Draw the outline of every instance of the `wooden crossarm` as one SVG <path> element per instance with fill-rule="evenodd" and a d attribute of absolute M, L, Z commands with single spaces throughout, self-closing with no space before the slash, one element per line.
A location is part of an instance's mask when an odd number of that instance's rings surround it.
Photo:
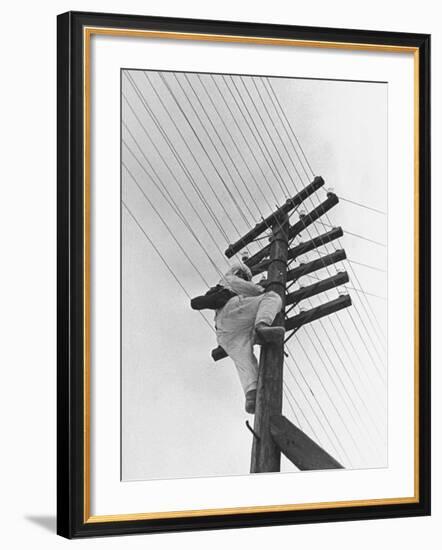
<path fill-rule="evenodd" d="M 302 300 L 321 293 L 346 283 L 349 281 L 348 273 L 345 271 L 332 276 L 307 286 L 301 288 L 293 292 L 289 293 L 286 297 L 286 305 L 295 304 L 299 303 Z"/>
<path fill-rule="evenodd" d="M 343 231 L 341 227 L 337 227 L 308 241 L 299 244 L 288 251 L 288 260 L 296 259 L 296 258 L 319 247 L 331 242 L 343 236 Z M 269 260 L 264 260 L 259 263 L 251 266 L 252 274 L 255 275 L 268 270 Z"/>
<path fill-rule="evenodd" d="M 303 276 L 329 266 L 342 260 L 346 259 L 346 254 L 344 250 L 340 249 L 330 254 L 321 257 L 317 259 L 307 263 L 302 263 L 297 267 L 288 271 L 287 274 L 287 281 L 296 280 Z"/>
<path fill-rule="evenodd" d="M 332 208 L 339 202 L 339 198 L 333 193 L 327 193 L 327 199 L 306 215 L 301 217 L 300 220 L 290 227 L 288 233 L 288 238 L 291 239 L 300 234 L 304 230 Z M 244 262 L 250 267 L 253 266 L 269 255 L 271 243 L 256 253 Z"/>
<path fill-rule="evenodd" d="M 307 198 L 324 185 L 324 181 L 322 177 L 316 176 L 313 181 L 293 197 L 288 199 L 285 204 L 274 212 L 264 220 L 255 225 L 255 227 L 237 241 L 229 246 L 225 251 L 225 255 L 229 258 L 233 256 L 257 237 L 265 231 L 272 227 L 272 225 L 279 222 L 283 216 L 298 206 Z"/>
<path fill-rule="evenodd" d="M 350 306 L 352 303 L 350 296 L 346 294 L 341 296 L 338 298 L 303 312 L 286 320 L 285 325 L 286 331 L 297 329 L 304 325 L 331 314 Z"/>

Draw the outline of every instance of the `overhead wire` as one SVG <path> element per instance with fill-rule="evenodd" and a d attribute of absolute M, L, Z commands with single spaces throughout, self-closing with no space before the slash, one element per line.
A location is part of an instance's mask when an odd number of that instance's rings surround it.
<path fill-rule="evenodd" d="M 267 108 L 266 110 L 267 114 L 268 114 L 269 118 L 271 118 L 269 113 L 268 112 Z M 253 78 L 252 80 L 254 83 L 256 88 L 256 81 L 255 83 Z M 298 177 L 300 177 L 299 173 L 296 169 L 296 171 L 298 175 Z M 279 135 L 280 139 L 280 140 L 283 144 L 283 141 Z M 262 96 L 260 95 L 262 102 Z M 281 160 L 283 159 L 280 156 Z"/>
<path fill-rule="evenodd" d="M 175 119 L 171 114 L 170 111 L 166 105 L 163 98 L 153 84 L 151 80 L 147 75 L 146 72 L 142 72 L 144 76 L 164 110 L 173 126 L 178 133 L 184 146 L 192 158 L 198 168 L 200 173 L 207 184 L 219 206 L 224 213 L 226 217 L 230 222 L 238 235 L 242 235 L 238 227 L 233 220 L 229 210 L 220 198 L 219 194 L 214 188 L 197 158 L 180 128 L 179 127 Z M 229 240 L 226 233 L 226 241 L 228 244 Z"/>
<path fill-rule="evenodd" d="M 182 115 L 186 121 L 193 134 L 203 150 L 227 193 L 246 224 L 248 227 L 249 223 L 243 211 L 226 182 L 222 175 L 211 158 L 206 147 L 203 142 L 191 121 L 189 117 L 184 110 L 177 98 L 176 95 L 162 73 L 160 71 L 159 76 Z M 239 230 L 233 222 L 232 223 L 237 229 L 239 235 L 241 234 Z"/>
<path fill-rule="evenodd" d="M 243 85 L 246 88 L 244 81 L 244 79 L 242 79 Z M 261 116 L 261 121 L 264 126 L 264 120 L 263 122 L 262 118 Z M 258 110 L 256 109 L 256 105 L 255 104 L 255 109 L 257 110 L 258 114 L 259 114 Z M 273 142 L 273 143 L 276 149 L 276 147 L 274 141 Z M 280 156 L 281 160 L 283 159 Z M 250 100 L 251 98 L 249 94 Z M 267 112 L 268 114 L 268 111 Z M 255 126 L 256 128 L 256 125 Z M 299 173 L 298 174 L 299 176 Z"/>
<path fill-rule="evenodd" d="M 277 97 L 269 78 L 267 76 L 266 80 L 279 106 L 280 111 L 281 111 L 290 130 L 298 144 L 306 162 L 313 176 L 314 174 L 312 168 L 299 141 L 285 112 Z M 380 327 L 375 316 L 372 308 L 370 304 L 366 298 L 368 310 L 364 303 L 360 298 L 360 302 L 366 314 L 369 319 L 371 325 L 374 327 L 373 322 L 368 312 L 369 311 L 371 312 L 371 316 L 375 319 L 375 322 L 380 330 Z M 356 273 L 352 266 L 350 265 L 350 269 L 353 275 L 358 286 L 363 290 L 362 286 Z M 330 221 L 327 213 L 326 218 Z M 355 236 L 357 234 L 352 234 Z M 382 330 L 380 334 L 382 335 Z M 377 332 L 375 328 L 375 332 Z"/>
<path fill-rule="evenodd" d="M 230 113 L 232 119 L 239 130 L 243 139 L 245 144 L 253 157 L 264 179 L 266 179 L 266 176 L 255 154 L 254 149 L 249 142 L 237 121 L 231 109 L 228 105 L 226 100 L 224 94 L 222 94 L 216 81 L 212 74 L 212 79 L 214 83 L 218 90 L 220 96 L 224 101 Z M 228 84 L 226 77 L 222 74 L 222 79 L 224 83 L 226 90 L 232 98 L 235 105 L 238 111 L 242 114 L 241 108 L 236 98 Z M 255 136 L 252 130 L 248 119 L 244 117 L 247 126 L 251 135 L 256 142 L 260 149 L 260 145 Z M 278 201 L 278 198 L 274 191 L 273 186 L 270 186 L 270 191 L 273 196 L 274 200 Z M 265 159 L 265 156 L 261 148 L 262 155 Z M 267 201 L 270 208 L 271 208 L 271 204 Z"/>
<path fill-rule="evenodd" d="M 368 348 L 367 344 L 361 333 L 358 328 L 357 333 L 361 340 L 363 345 L 367 352 L 370 360 L 374 365 L 376 372 L 382 376 L 378 368 L 374 363 L 373 357 L 371 353 Z M 356 307 L 355 310 L 361 320 L 362 325 L 364 328 L 368 338 L 374 349 L 377 354 L 379 354 L 369 331 L 361 317 L 359 312 Z M 353 316 L 346 307 L 346 312 L 352 322 L 352 324 L 356 326 Z M 324 267 L 319 269 L 326 269 L 328 276 L 332 275 L 329 267 L 324 262 Z M 335 316 L 337 317 L 337 321 L 340 325 L 342 330 L 346 333 L 346 331 L 339 316 Z M 318 254 L 319 258 L 321 258 L 323 253 L 316 249 L 314 254 Z M 294 280 L 288 285 L 287 289 L 289 289 L 298 281 Z M 323 293 L 325 297 L 329 300 L 329 295 L 327 291 L 324 291 Z M 337 250 L 332 247 L 333 252 Z M 326 242 L 322 245 L 326 247 Z M 351 342 L 348 338 L 345 340 Z M 307 234 L 311 237 L 310 233 Z M 290 264 L 293 262 L 289 262 L 289 266 Z M 337 292 L 339 290 L 336 288 Z"/>
<path fill-rule="evenodd" d="M 247 185 L 245 181 L 242 177 L 238 167 L 236 165 L 229 153 L 228 149 L 221 136 L 214 125 L 207 111 L 204 107 L 195 89 L 191 84 L 186 74 L 185 78 L 198 101 L 199 101 L 204 113 L 208 119 L 225 153 L 229 159 L 232 166 L 233 167 L 243 183 L 247 190 Z M 285 184 L 275 162 L 271 159 L 273 162 L 274 168 L 273 172 L 270 164 L 268 162 L 267 156 L 263 153 L 265 149 L 270 157 L 271 155 L 267 146 L 266 148 L 265 142 L 260 134 L 261 143 L 263 148 L 260 147 L 263 157 L 269 165 L 270 169 L 270 171 L 274 173 L 276 181 L 280 181 L 276 175 L 278 174 L 284 185 L 281 186 L 283 193 L 289 193 L 288 188 Z M 234 186 L 234 177 L 231 173 L 226 164 L 219 150 L 215 145 L 209 133 L 206 134 L 211 142 L 213 147 L 217 152 L 218 157 L 222 163 L 231 180 Z M 265 194 L 260 187 L 250 168 L 243 155 L 240 154 L 241 159 L 248 172 L 257 185 L 260 190 L 260 192 L 265 198 Z M 199 80 L 211 104 L 221 121 L 224 122 L 218 111 L 211 100 L 210 96 L 204 83 L 200 75 L 198 75 Z M 232 118 L 235 122 L 236 127 L 240 129 L 241 136 L 247 145 L 247 139 L 245 135 L 236 120 L 230 108 L 229 107 L 229 112 Z M 240 150 L 228 129 L 225 123 L 223 125 L 225 131 L 229 134 L 230 140 L 238 153 Z M 219 94 L 222 98 L 224 102 L 228 105 L 223 95 L 220 90 L 218 83 L 214 78 L 213 75 L 210 75 L 213 82 Z M 259 142 L 251 129 L 250 123 L 247 119 L 244 113 L 244 119 L 257 144 L 259 144 Z M 268 133 L 269 138 L 283 163 L 283 160 L 277 149 L 276 145 L 270 133 Z M 184 90 L 176 75 L 174 76 L 184 94 L 187 98 L 188 102 L 191 103 L 190 99 L 184 91 Z M 253 215 L 252 214 L 245 201 L 238 189 L 237 188 L 238 195 L 242 197 L 242 201 L 246 204 L 246 209 L 248 209 L 249 215 Z M 256 157 L 256 155 L 252 155 L 258 167 L 261 171 L 264 174 Z M 224 77 L 223 78 L 224 84 L 228 89 L 233 98 L 233 95 Z M 202 146 L 206 153 L 208 158 L 209 158 L 209 162 L 213 162 L 209 156 L 208 149 Z M 195 113 L 200 124 L 203 127 L 202 119 Z M 166 108 L 163 102 L 162 104 L 171 119 L 173 119 L 169 112 Z M 263 119 L 261 117 L 261 122 L 266 130 L 266 132 L 269 132 L 264 123 Z M 260 238 L 258 238 L 253 241 L 259 245 Z M 257 93 L 261 96 L 255 82 L 253 81 L 254 85 L 257 89 Z M 238 211 L 241 211 L 241 207 L 239 207 L 239 203 L 236 204 Z M 253 123 L 253 118 L 248 110 L 250 121 L 251 119 Z M 145 76 L 153 88 L 153 86 L 146 74 Z M 303 163 L 299 165 L 306 171 L 305 167 Z M 159 75 L 163 82 L 165 83 L 165 78 Z M 239 105 L 234 98 L 237 108 L 240 109 Z M 265 179 L 267 184 L 271 189 L 271 187 L 267 179 Z M 175 211 L 178 216 L 180 214 L 176 209 L 176 204 L 175 207 Z M 244 220 L 247 224 L 251 223 L 247 219 Z M 172 94 L 170 87 L 165 86 Z M 355 289 L 361 292 L 365 292 L 361 289 Z M 245 88 L 244 82 L 241 76 L 242 83 Z M 160 95 L 157 91 L 157 97 L 160 97 Z M 183 108 L 181 107 L 180 111 L 184 112 Z M 193 127 L 193 133 L 197 132 Z M 287 172 L 288 174 L 288 170 L 286 166 L 284 166 Z M 255 205 L 259 211 L 259 208 L 256 203 Z M 175 103 L 177 102 L 177 98 L 175 96 Z M 182 134 L 181 135 L 184 142 L 185 140 Z M 285 148 L 287 155 L 289 151 Z M 268 116 L 270 116 L 268 109 L 267 112 Z M 254 151 L 251 147 L 249 151 Z M 243 220 L 244 218 L 244 213 L 242 212 Z M 256 125 L 255 126 L 256 131 L 258 131 Z M 302 182 L 301 177 L 298 172 L 298 174 Z M 173 205 L 173 199 L 170 204 Z M 285 126 L 283 125 L 284 130 L 286 130 Z M 291 158 L 288 154 L 288 158 L 292 159 Z M 208 231 L 207 226 L 205 231 Z M 239 234 L 238 228 L 236 228 L 236 229 Z M 249 94 L 248 90 L 245 91 Z M 229 79 L 232 79 L 231 75 Z M 235 224 L 232 224 L 235 228 Z M 218 246 L 218 250 L 221 251 L 219 248 Z M 241 99 L 241 94 L 239 94 Z M 249 95 L 249 96 L 251 100 L 251 96 Z M 279 136 L 280 140 L 282 138 Z M 185 223 L 182 219 L 181 221 Z M 224 238 L 227 236 L 225 234 Z M 202 171 L 200 166 L 201 173 Z"/>
<path fill-rule="evenodd" d="M 283 394 L 285 397 L 287 403 L 288 403 L 293 415 L 296 422 L 298 426 L 301 426 L 300 420 L 298 415 L 295 410 L 293 402 L 294 403 L 296 403 L 296 401 L 291 399 L 289 393 L 287 384 L 283 381 Z"/>
<path fill-rule="evenodd" d="M 275 131 L 278 136 L 282 144 L 283 142 L 282 138 L 276 127 L 274 120 L 270 116 L 268 109 L 265 108 L 267 114 L 270 121 L 273 124 Z M 290 174 L 280 154 L 279 156 L 281 161 L 289 177 Z M 263 119 L 259 113 L 259 111 L 256 105 L 254 105 L 255 109 L 259 116 L 263 125 L 265 125 Z M 302 179 L 293 162 L 292 163 L 302 184 Z M 260 95 L 260 99 L 264 107 L 265 105 L 262 96 Z M 246 88 L 243 77 L 240 77 L 244 87 Z M 255 78 L 251 77 L 251 81 L 256 85 Z M 308 234 L 310 235 L 309 229 L 306 228 Z M 312 201 L 312 197 L 310 195 L 309 200 Z M 252 100 L 250 93 L 249 95 L 251 102 Z M 295 188 L 296 190 L 296 186 L 293 182 Z M 330 271 L 327 269 L 328 273 Z M 367 332 L 369 334 L 368 329 Z M 276 144 L 275 147 L 276 149 Z"/>
<path fill-rule="evenodd" d="M 134 159 L 146 175 L 158 190 L 166 201 L 177 215 L 196 241 L 200 246 L 217 272 L 221 274 L 222 273 L 217 264 L 213 260 L 213 255 L 209 254 L 191 225 L 187 220 L 180 208 L 162 181 L 158 174 L 149 163 L 149 165 L 153 171 L 156 177 L 156 181 L 147 171 L 144 165 L 139 161 L 131 148 L 123 137 L 123 144 Z M 216 240 L 207 226 L 200 216 L 198 211 L 194 209 L 197 217 L 198 217 L 224 261 L 229 265 L 229 263 L 225 257 Z M 122 124 L 128 132 L 144 159 L 149 162 L 147 158 L 138 143 L 136 139 L 130 131 L 125 123 Z"/>
<path fill-rule="evenodd" d="M 217 219 L 213 210 L 204 196 L 200 191 L 198 185 L 179 154 L 176 149 L 172 141 L 162 127 L 154 113 L 148 104 L 140 89 L 133 79 L 128 74 L 127 78 L 144 108 L 145 112 L 149 115 L 155 126 L 171 151 L 175 159 L 185 175 L 188 179 L 193 189 L 202 203 L 209 213 L 216 226 L 223 236 L 227 244 L 229 242 L 229 238 L 224 228 Z M 185 144 L 186 141 L 174 119 L 170 115 L 168 110 L 160 96 L 157 96 L 161 103 L 166 113 Z M 207 183 L 215 198 L 219 202 L 218 196 L 208 180 L 206 179 Z M 156 89 L 152 86 L 154 93 L 156 93 Z M 221 208 L 224 205 L 220 204 Z"/>
<path fill-rule="evenodd" d="M 358 429 L 359 434 L 361 434 L 362 427 L 367 425 L 365 421 L 360 415 L 359 410 L 348 392 L 345 382 L 340 376 L 335 366 L 331 360 L 321 340 L 317 340 L 325 354 L 324 356 L 317 348 L 311 335 L 307 333 L 310 343 L 316 354 L 320 362 L 323 366 L 333 387 L 335 388 L 336 392 L 339 397 L 342 404 L 349 414 L 348 419 L 354 419 L 352 408 L 361 419 L 361 424 L 356 426 Z M 349 426 L 347 421 L 340 412 L 338 416 L 353 444 L 356 451 L 361 459 L 363 458 L 359 445 L 356 441 L 353 431 Z M 344 393 L 352 406 L 350 407 L 335 379 L 331 373 L 325 361 L 326 356 L 335 374 L 344 390 Z M 326 393 L 336 412 L 339 410 L 335 399 L 331 398 L 327 389 Z M 322 380 L 317 371 L 312 359 L 309 354 L 309 361 L 314 369 L 319 380 Z M 324 391 L 325 389 L 325 381 L 321 385 Z"/>
<path fill-rule="evenodd" d="M 372 345 L 374 351 L 378 357 L 382 364 L 383 363 L 385 359 L 382 358 L 377 348 L 370 333 L 370 332 L 367 331 L 367 335 Z M 358 309 L 355 309 L 356 313 L 358 316 L 362 324 L 364 325 L 364 322 Z M 366 348 L 368 353 L 371 354 L 366 346 L 365 338 L 364 340 L 361 335 L 361 338 Z M 355 324 L 355 322 L 352 316 L 351 315 L 353 324 Z M 318 254 L 322 254 L 322 253 L 318 251 Z M 349 261 L 353 263 L 353 260 L 349 260 Z M 375 268 L 373 267 L 373 269 L 377 269 Z M 348 311 L 347 309 L 347 313 L 349 313 Z M 359 262 L 354 262 L 357 263 Z"/>
<path fill-rule="evenodd" d="M 349 371 L 336 347 L 333 342 L 331 347 L 338 361 L 342 366 L 345 373 L 358 399 L 370 421 L 372 427 L 379 437 L 382 437 L 375 422 L 371 411 L 366 402 L 366 401 L 357 387 Z M 315 328 L 314 323 L 311 323 L 310 326 L 304 328 L 313 331 L 317 341 L 320 345 L 332 368 L 342 385 L 347 396 L 363 425 L 367 426 L 366 422 L 353 398 L 347 388 L 334 362 L 331 360 L 329 352 L 326 350 L 324 345 Z M 324 331 L 324 325 L 320 318 L 319 324 Z"/>
<path fill-rule="evenodd" d="M 261 116 L 261 122 L 264 127 L 265 127 L 265 123 Z M 272 142 L 276 150 L 276 145 L 272 138 Z M 242 79 L 243 83 L 243 86 L 246 88 L 244 81 L 244 79 Z M 266 108 L 266 111 L 269 117 L 270 117 L 268 110 Z M 259 114 L 259 112 L 256 108 L 256 104 L 255 107 L 255 108 L 258 114 Z M 270 138 L 271 137 L 269 132 L 267 130 L 267 132 Z M 283 163 L 283 160 L 281 156 L 280 155 L 280 159 Z M 297 172 L 299 177 L 299 172 Z M 259 94 L 259 90 L 257 90 L 258 92 Z M 251 98 L 249 94 L 250 100 Z M 319 353 L 318 356 L 320 357 Z M 256 84 L 255 85 L 256 87 Z M 262 97 L 261 98 L 262 100 Z M 265 105 L 264 106 L 265 108 Z"/>
<path fill-rule="evenodd" d="M 346 235 L 350 235 L 363 240 L 382 247 L 387 248 L 386 244 L 376 240 L 354 232 L 352 232 L 347 229 L 342 228 L 344 229 L 343 230 Z M 329 223 L 327 223 L 320 220 L 318 220 L 315 222 L 326 227 L 334 227 Z"/>
<path fill-rule="evenodd" d="M 260 192 L 272 212 L 272 206 L 264 193 L 258 181 L 251 170 L 241 151 L 224 121 L 210 95 L 200 75 L 198 76 L 208 98 L 219 117 L 231 140 L 239 154 L 243 162 Z M 213 75 L 210 75 L 220 97 L 224 103 L 228 110 L 233 122 L 239 131 L 245 143 L 264 179 L 264 180 L 268 182 L 267 177 L 263 171 L 253 149 L 250 145 L 235 117 L 232 111 L 220 89 Z M 226 82 L 224 77 L 224 83 L 234 100 L 238 109 L 241 109 Z M 260 145 L 253 133 L 247 119 L 245 120 L 250 130 L 259 147 Z M 271 193 L 273 193 L 275 200 L 278 200 L 273 190 L 273 186 L 270 186 Z M 282 230 L 281 224 L 277 218 L 276 222 Z M 265 219 L 261 212 L 261 220 L 265 222 Z M 271 226 L 266 222 L 267 227 L 271 230 Z M 254 242 L 261 240 L 259 237 Z"/>
<path fill-rule="evenodd" d="M 376 208 L 362 203 L 357 201 L 340 196 L 339 195 L 339 199 L 345 202 L 350 203 L 356 206 L 358 206 L 382 215 L 386 216 L 388 214 L 384 211 Z"/>
<path fill-rule="evenodd" d="M 350 465 L 352 462 L 348 454 L 342 444 L 340 439 L 337 435 L 335 429 L 330 422 L 329 416 L 326 414 L 324 409 L 317 397 L 315 392 L 312 391 L 302 370 L 293 355 L 292 351 L 289 349 L 287 349 L 289 357 L 292 361 L 304 382 L 307 386 L 325 422 L 328 426 L 329 430 L 333 435 L 334 441 L 332 444 L 334 451 L 341 462 L 342 462 L 344 456 Z M 317 413 L 308 400 L 310 407 L 317 417 Z M 329 432 L 324 430 L 324 432 L 331 443 Z M 336 448 L 335 442 L 338 446 Z"/>
<path fill-rule="evenodd" d="M 350 286 L 347 285 L 349 284 L 344 284 L 343 287 L 357 292 L 361 292 L 371 297 L 374 297 L 385 301 L 388 299 L 384 296 L 383 296 L 373 293 L 367 291 L 363 291 L 354 287 Z M 320 281 L 321 279 L 311 273 L 303 275 L 303 277 L 307 276 L 316 280 Z"/>
<path fill-rule="evenodd" d="M 135 179 L 134 181 L 137 183 Z M 126 169 L 128 168 L 126 167 L 125 167 Z"/>
<path fill-rule="evenodd" d="M 187 101 L 210 142 L 216 152 L 219 159 L 223 165 L 235 189 L 240 197 L 252 219 L 252 222 L 244 215 L 238 203 L 236 208 L 240 209 L 242 215 L 248 226 L 252 226 L 253 224 L 253 214 L 239 189 L 231 172 L 206 128 L 200 116 L 193 106 L 193 104 L 184 88 L 175 73 L 175 78 Z M 235 169 L 250 197 L 255 204 L 263 219 L 262 213 L 252 194 L 250 192 L 247 185 L 235 164 L 217 129 L 195 90 L 188 78 L 187 74 L 184 75 L 194 95 L 211 126 L 219 141 L 226 153 L 232 165 Z M 204 148 L 205 153 L 212 165 L 216 168 L 206 148 Z"/>
<path fill-rule="evenodd" d="M 312 168 L 297 136 L 294 132 L 287 118 L 284 110 L 283 110 L 276 93 L 274 91 L 273 87 L 269 78 L 267 77 L 265 80 L 272 91 L 282 113 L 288 124 L 292 134 L 293 135 L 298 146 L 304 158 L 305 162 L 309 169 L 312 177 L 314 177 L 315 173 Z M 293 144 L 295 150 L 297 149 Z M 306 173 L 307 177 L 308 177 L 307 171 Z"/>
<path fill-rule="evenodd" d="M 365 306 L 364 302 L 360 300 L 360 302 L 367 316 L 368 320 L 374 329 L 373 322 L 368 314 L 367 308 Z M 361 290 L 363 290 L 358 277 L 357 277 L 356 273 L 350 264 L 350 269 L 354 275 L 356 283 L 360 286 Z M 330 223 L 326 224 L 317 219 L 317 222 L 329 227 L 333 227 Z M 296 136 L 293 129 L 290 124 L 290 128 L 294 135 Z M 374 328 L 377 337 L 379 340 L 379 335 Z M 328 213 L 326 213 L 325 216 L 329 221 Z M 312 197 L 309 197 L 309 201 L 312 202 Z M 368 302 L 368 304 L 370 309 L 372 308 Z M 338 239 L 339 244 L 341 239 Z M 327 251 L 327 245 L 325 245 L 326 249 Z M 276 95 L 274 91 L 272 92 Z M 286 119 L 288 123 L 287 116 Z M 330 271 L 327 269 L 328 273 Z M 282 141 L 281 137 L 279 136 L 281 140 Z M 355 306 L 355 310 L 357 309 Z M 304 155 L 305 157 L 305 152 Z M 358 298 L 359 300 L 359 295 Z M 299 140 L 298 141 L 299 144 Z"/>
<path fill-rule="evenodd" d="M 167 261 L 153 241 L 148 235 L 138 220 L 124 200 L 122 200 L 122 204 L 129 214 L 139 229 L 155 251 L 158 255 L 174 279 L 189 299 L 191 299 L 190 295 L 172 269 L 169 265 Z M 199 311 L 201 316 L 212 332 L 216 332 L 214 328 L 201 311 Z"/>
<path fill-rule="evenodd" d="M 313 427 L 310 421 L 307 421 L 314 437 L 316 437 L 316 441 L 324 448 L 329 448 L 332 453 L 342 461 L 342 451 L 338 450 L 339 441 L 333 428 L 329 423 L 328 417 L 318 401 L 316 396 L 294 357 L 289 351 L 285 364 L 287 371 L 290 375 L 297 386 L 306 403 L 310 409 L 313 416 L 321 429 L 322 434 L 326 438 L 327 442 L 326 444 L 324 440 Z M 292 366 L 296 369 L 299 374 L 302 381 L 306 388 L 304 388 L 293 372 Z M 310 399 L 307 395 L 306 390 L 317 406 L 317 410 L 311 403 Z M 326 428 L 324 425 L 324 420 L 328 425 Z M 319 413 L 321 413 L 323 419 L 322 421 Z M 330 431 L 333 435 L 332 439 L 330 435 Z M 307 415 L 304 416 L 308 419 Z"/>
<path fill-rule="evenodd" d="M 183 74 L 198 103 L 217 137 L 231 164 L 242 183 L 250 198 L 261 216 L 263 215 L 259 205 L 250 190 L 237 166 L 224 142 L 203 103 L 200 96 L 196 91 L 190 80 L 188 74 Z M 235 180 L 227 166 L 222 159 L 220 153 L 214 144 L 214 146 L 220 159 L 223 163 L 235 188 L 238 192 L 247 208 L 253 220 L 254 215 L 251 211 L 241 193 L 235 183 Z M 210 95 L 206 94 L 210 103 L 214 109 L 221 123 L 229 134 L 229 138 L 231 136 L 223 120 L 211 99 Z M 176 74 L 175 77 L 180 85 L 189 103 L 189 104 L 193 104 L 179 82 Z M 204 127 L 199 116 L 198 117 L 200 124 Z"/>
<path fill-rule="evenodd" d="M 122 165 L 126 170 L 130 177 L 152 209 L 157 215 L 159 219 L 163 225 L 178 247 L 200 277 L 206 286 L 209 287 L 210 285 L 205 277 L 198 268 L 180 242 L 179 242 L 174 233 L 171 229 L 169 224 L 167 223 L 162 215 L 150 199 L 145 192 L 143 188 L 131 171 L 127 166 L 123 160 Z"/>
<path fill-rule="evenodd" d="M 274 126 L 276 132 L 281 142 L 283 142 L 282 138 L 277 129 L 272 118 L 271 118 L 269 113 L 267 109 L 265 109 L 268 116 L 271 122 Z M 262 123 L 265 126 L 264 122 L 255 103 L 254 107 L 256 111 L 259 116 Z M 289 172 L 280 154 L 279 156 L 281 161 L 289 176 Z M 241 80 L 245 89 L 248 89 L 245 85 L 244 78 L 241 76 Z M 260 96 L 261 101 L 265 107 L 263 99 L 261 95 Z M 249 92 L 248 94 L 251 102 L 253 101 Z M 252 76 L 250 81 L 254 82 L 255 80 Z M 367 331 L 368 337 L 371 338 L 368 329 Z M 299 173 L 296 169 L 297 176 L 300 177 Z M 306 228 L 308 234 L 310 235 L 308 228 Z M 275 146 L 273 139 L 272 142 L 276 148 L 276 144 Z M 269 136 L 271 134 L 267 131 Z M 329 273 L 328 267 L 327 269 L 328 273 Z M 296 190 L 296 186 L 294 183 L 295 188 Z M 301 181 L 302 184 L 302 178 Z M 256 87 L 256 82 L 255 85 Z M 363 323 L 362 319 L 361 320 Z"/>
<path fill-rule="evenodd" d="M 244 107 L 248 115 L 249 120 L 252 124 L 256 131 L 256 133 L 252 131 L 251 133 L 255 140 L 269 167 L 280 187 L 283 194 L 288 194 L 288 190 L 286 186 L 284 189 L 285 183 L 279 172 L 278 168 L 273 159 L 267 147 L 260 134 L 255 121 L 255 117 L 252 116 L 248 107 L 245 101 L 234 80 L 230 74 L 229 76 L 232 84 L 236 91 L 240 101 Z M 250 123 L 249 128 L 251 129 Z M 266 154 L 264 151 L 265 148 Z"/>
<path fill-rule="evenodd" d="M 272 206 L 269 201 L 269 200 L 259 184 L 258 180 L 254 175 L 240 148 L 220 113 L 216 107 L 216 105 L 208 91 L 208 90 L 201 75 L 198 75 L 201 84 L 205 91 L 206 95 L 217 113 L 219 118 L 223 125 L 242 160 L 262 197 L 266 202 L 270 210 L 272 210 Z M 257 159 L 254 151 L 237 121 L 225 97 L 222 93 L 216 80 L 212 74 L 210 76 L 219 96 L 229 113 L 230 117 L 241 136 L 243 141 L 255 162 L 264 179 L 266 177 Z"/>

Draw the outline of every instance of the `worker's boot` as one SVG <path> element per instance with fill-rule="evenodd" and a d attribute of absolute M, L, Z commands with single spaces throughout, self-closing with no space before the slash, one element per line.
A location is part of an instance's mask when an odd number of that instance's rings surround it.
<path fill-rule="evenodd" d="M 246 394 L 245 408 L 246 412 L 250 414 L 254 414 L 255 412 L 256 400 L 256 389 L 252 390 L 249 390 Z"/>
<path fill-rule="evenodd" d="M 285 328 L 280 326 L 276 327 L 272 327 L 264 324 L 265 323 L 259 323 L 255 328 L 255 343 L 260 345 L 274 343 L 278 343 L 283 341 L 285 334 Z"/>

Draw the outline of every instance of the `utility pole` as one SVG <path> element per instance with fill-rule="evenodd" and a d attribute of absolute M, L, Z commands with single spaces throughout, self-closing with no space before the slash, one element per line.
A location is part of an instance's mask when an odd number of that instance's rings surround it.
<path fill-rule="evenodd" d="M 282 415 L 283 377 L 284 351 L 284 341 L 268 344 L 262 347 L 260 356 L 254 427 L 254 432 L 260 435 L 253 440 L 251 466 L 251 472 L 275 472 L 280 471 L 280 449 L 272 437 L 270 429 L 270 420 L 273 415 Z M 288 217 L 285 213 L 272 227 L 272 241 L 270 247 L 270 258 L 268 266 L 267 286 L 265 291 L 274 291 L 282 298 L 282 309 L 275 319 L 273 326 L 284 326 L 285 322 L 286 280 L 288 245 Z"/>
<path fill-rule="evenodd" d="M 287 318 L 285 312 L 285 304 L 296 305 L 303 300 L 344 284 L 350 279 L 344 270 L 324 279 L 318 278 L 318 282 L 287 293 L 286 282 L 295 282 L 301 277 L 333 265 L 346 258 L 345 250 L 337 249 L 314 260 L 288 269 L 288 262 L 337 239 L 343 235 L 342 227 L 334 227 L 329 231 L 289 248 L 289 243 L 338 203 L 340 199 L 333 193 L 327 193 L 327 198 L 306 215 L 300 215 L 299 221 L 290 226 L 288 214 L 325 184 L 321 177 L 315 177 L 313 181 L 270 215 L 259 223 L 224 252 L 229 259 L 271 227 L 271 242 L 245 261 L 254 276 L 267 271 L 267 291 L 275 291 L 281 297 L 283 305 L 272 326 L 284 326 L 287 332 L 291 332 L 284 341 L 262 344 L 260 356 L 251 462 L 251 473 L 280 471 L 281 452 L 301 470 L 339 468 L 344 467 L 309 437 L 282 415 L 283 385 L 284 345 L 303 326 L 348 307 L 352 304 L 350 296 L 345 294 Z M 219 346 L 212 351 L 214 362 L 227 357 L 226 352 Z"/>

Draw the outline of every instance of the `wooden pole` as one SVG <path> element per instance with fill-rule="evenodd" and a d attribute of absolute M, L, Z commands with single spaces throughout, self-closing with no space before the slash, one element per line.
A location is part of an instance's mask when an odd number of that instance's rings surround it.
<path fill-rule="evenodd" d="M 344 467 L 341 464 L 286 418 L 283 415 L 271 417 L 271 433 L 276 443 L 287 458 L 301 470 L 311 470 L 340 469 Z"/>
<path fill-rule="evenodd" d="M 255 436 L 252 447 L 251 473 L 262 472 L 279 472 L 281 455 L 279 447 L 275 444 L 270 431 L 270 418 L 275 415 L 281 415 L 282 411 L 283 379 L 284 345 L 283 342 L 276 344 L 268 344 L 261 347 L 254 427 Z M 288 216 L 284 215 L 273 227 L 273 236 L 270 248 L 270 260 L 268 268 L 268 282 L 267 291 L 273 291 L 279 294 L 283 303 L 281 311 L 275 319 L 273 326 L 284 326 L 287 263 L 288 243 Z"/>

